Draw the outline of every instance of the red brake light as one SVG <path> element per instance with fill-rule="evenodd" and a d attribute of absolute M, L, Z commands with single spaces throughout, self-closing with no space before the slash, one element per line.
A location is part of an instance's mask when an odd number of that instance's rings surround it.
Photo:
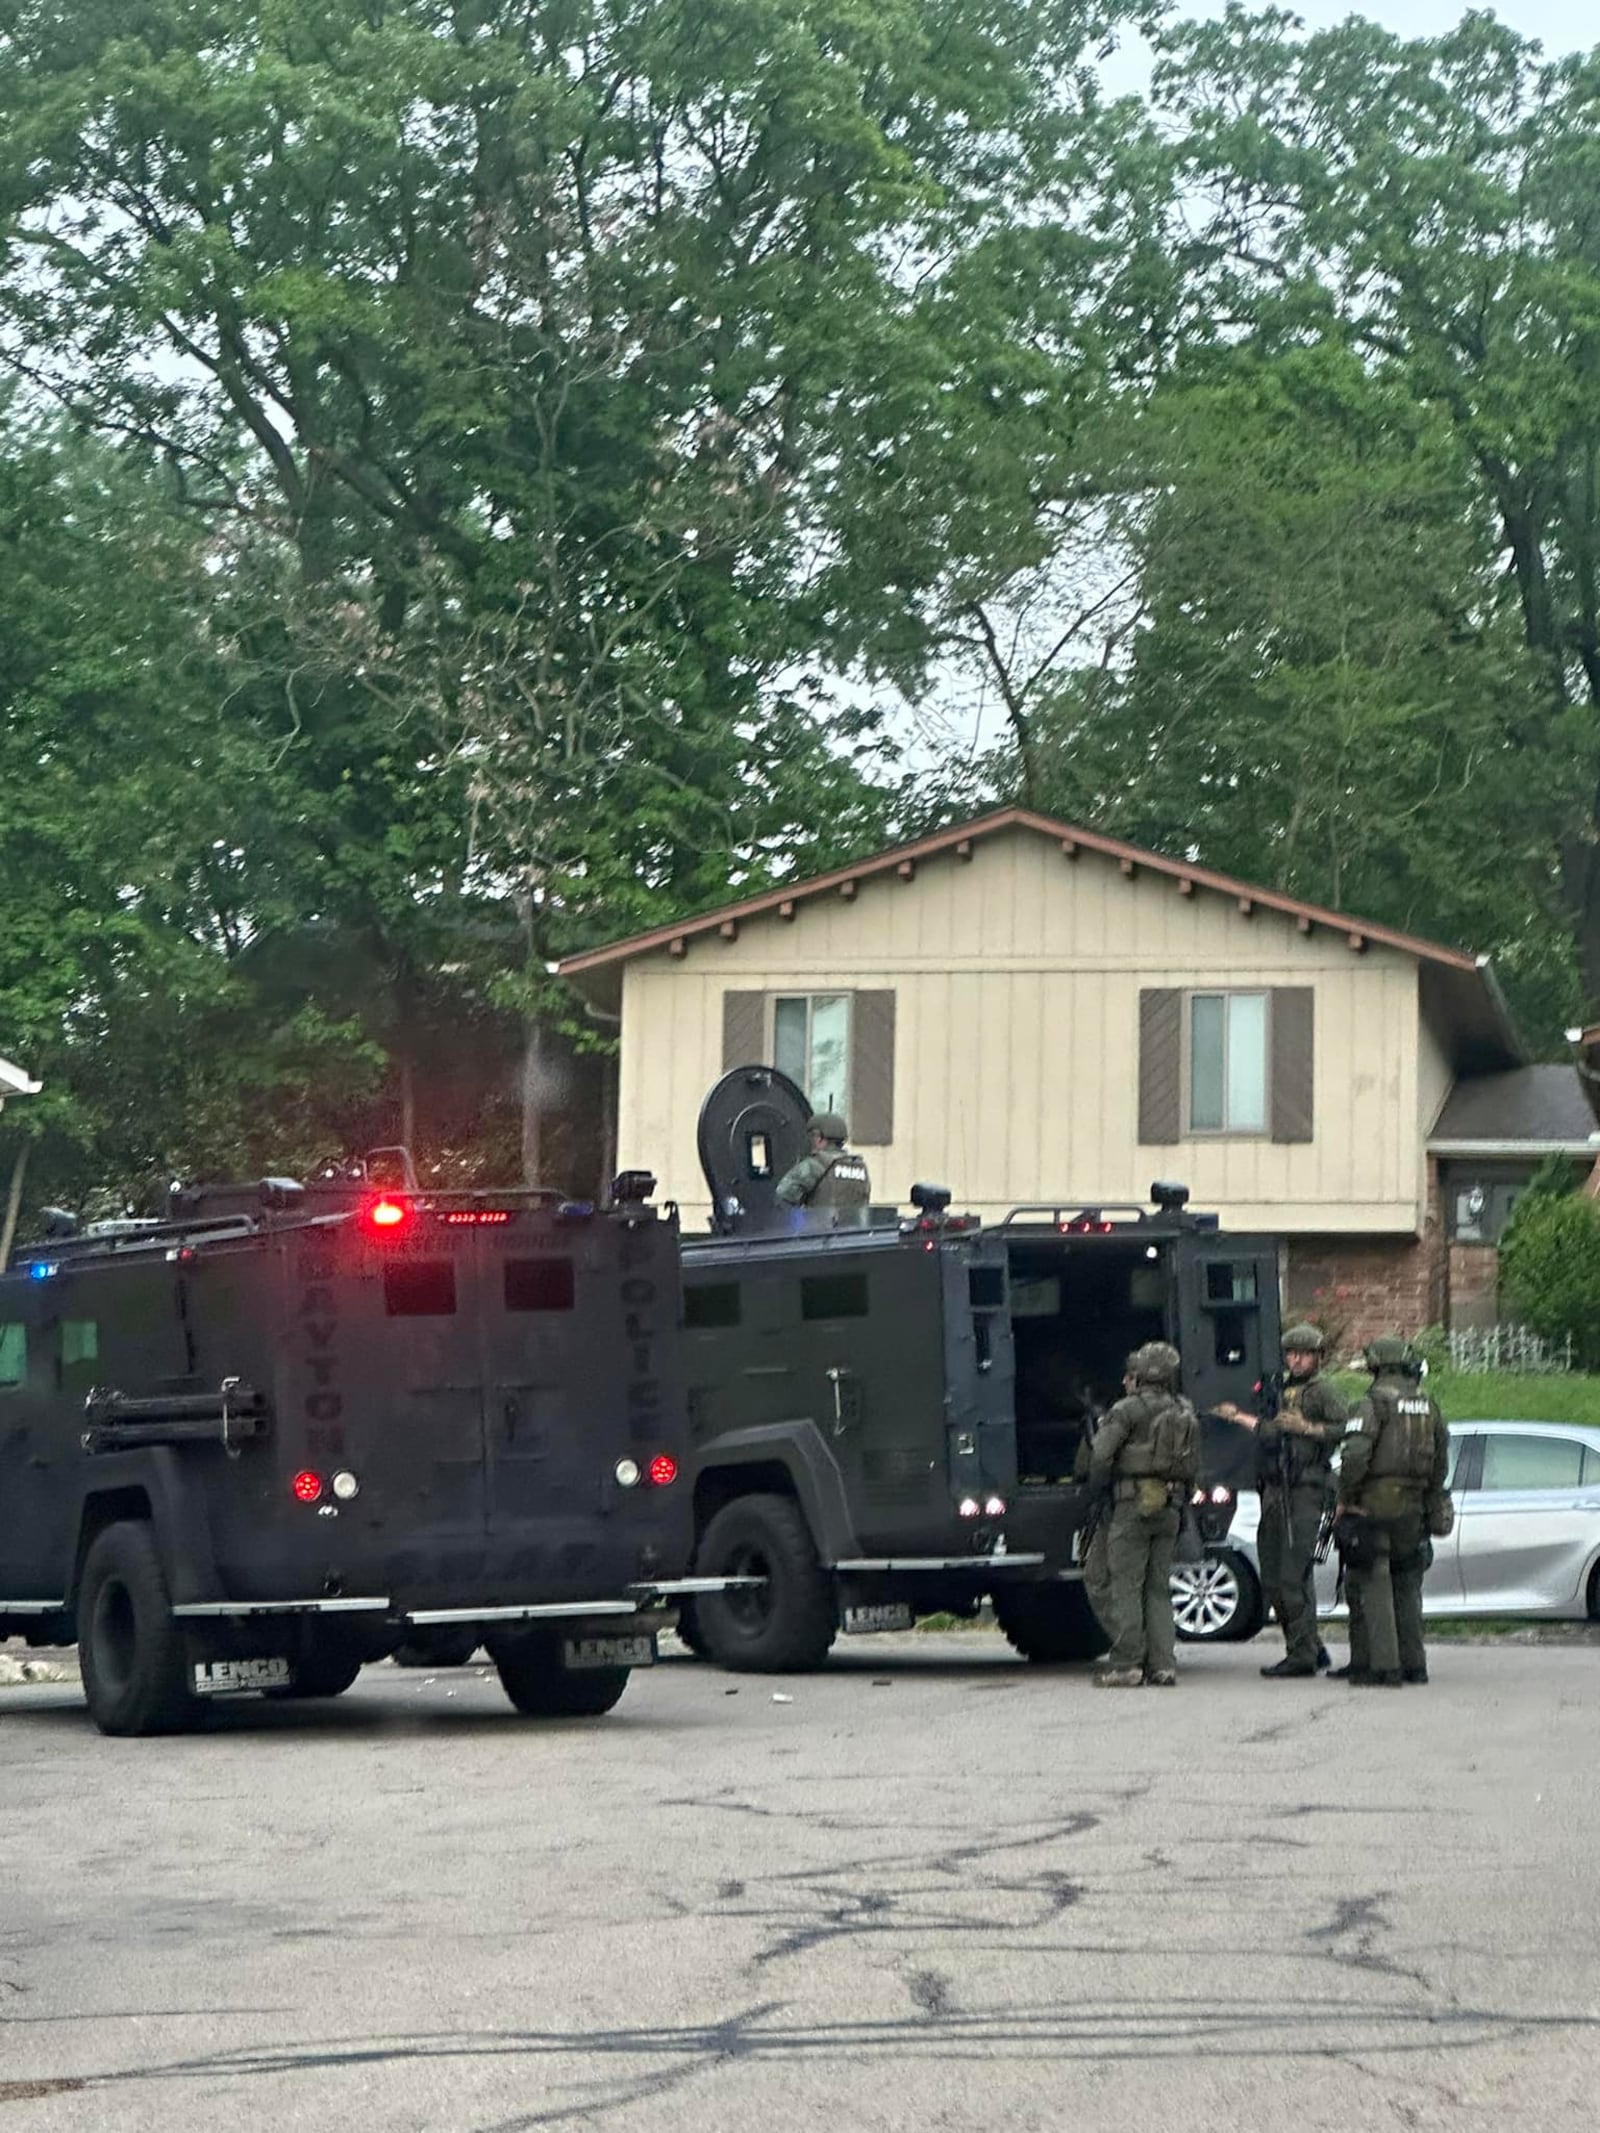
<path fill-rule="evenodd" d="M 653 1458 L 649 1467 L 650 1480 L 655 1486 L 666 1486 L 675 1481 L 678 1471 L 677 1462 L 669 1455 L 662 1453 Z"/>
<path fill-rule="evenodd" d="M 503 1226 L 509 1224 L 512 1218 L 511 1210 L 470 1209 L 472 1210 L 448 1210 L 438 1217 L 444 1226 L 460 1227 L 467 1226 Z"/>
<path fill-rule="evenodd" d="M 367 1204 L 362 1211 L 362 1221 L 370 1232 L 379 1236 L 394 1236 L 412 1221 L 415 1210 L 408 1200 L 385 1193 Z"/>
<path fill-rule="evenodd" d="M 297 1500 L 304 1503 L 314 1503 L 320 1498 L 323 1488 L 322 1479 L 317 1473 L 307 1470 L 296 1473 L 291 1484 L 292 1493 Z"/>

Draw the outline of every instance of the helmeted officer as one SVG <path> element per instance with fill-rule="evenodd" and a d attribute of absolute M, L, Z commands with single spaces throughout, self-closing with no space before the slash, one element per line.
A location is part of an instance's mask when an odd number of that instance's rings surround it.
<path fill-rule="evenodd" d="M 1424 1575 L 1432 1559 L 1431 1531 L 1448 1531 L 1449 1432 L 1436 1402 L 1422 1390 L 1422 1360 L 1408 1342 L 1390 1337 L 1371 1342 L 1363 1356 L 1374 1382 L 1351 1420 L 1341 1453 L 1335 1538 L 1344 1561 L 1351 1616 L 1351 1656 L 1347 1679 L 1353 1685 L 1393 1686 L 1427 1682 L 1421 1593 Z"/>
<path fill-rule="evenodd" d="M 864 1210 L 870 1202 L 870 1176 L 862 1156 L 847 1149 L 848 1127 L 845 1118 L 836 1112 L 815 1113 L 809 1122 L 810 1150 L 783 1175 L 775 1189 L 775 1199 L 781 1207 L 834 1211 Z"/>
<path fill-rule="evenodd" d="M 1284 1633 L 1285 1657 L 1260 1671 L 1267 1679 L 1310 1678 L 1329 1661 L 1318 1637 L 1313 1561 L 1321 1523 L 1336 1494 L 1331 1458 L 1346 1430 L 1348 1411 L 1344 1398 L 1320 1375 L 1326 1342 L 1319 1328 L 1302 1320 L 1283 1332 L 1284 1381 L 1276 1415 L 1251 1416 L 1229 1402 L 1215 1409 L 1223 1418 L 1256 1431 L 1257 1485 L 1262 1503 L 1257 1543 L 1263 1589 Z"/>
<path fill-rule="evenodd" d="M 1094 1438 L 1090 1459 L 1091 1478 L 1110 1484 L 1115 1496 L 1107 1532 L 1105 1574 L 1112 1646 L 1095 1680 L 1102 1686 L 1176 1685 L 1175 1633 L 1169 1580 L 1182 1511 L 1199 1472 L 1200 1432 L 1194 1407 L 1177 1392 L 1182 1360 L 1172 1345 L 1158 1341 L 1144 1344 L 1126 1359 L 1125 1395 L 1111 1407 Z"/>

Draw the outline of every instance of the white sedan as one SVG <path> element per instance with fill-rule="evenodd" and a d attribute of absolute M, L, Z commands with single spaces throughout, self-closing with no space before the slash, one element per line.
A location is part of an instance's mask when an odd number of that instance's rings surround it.
<path fill-rule="evenodd" d="M 1453 1534 L 1434 1543 L 1434 1559 L 1423 1586 L 1424 1610 L 1431 1616 L 1530 1616 L 1600 1620 L 1600 1427 L 1507 1421 L 1478 1421 L 1453 1425 L 1451 1476 L 1457 1515 Z M 1193 1641 L 1239 1641 L 1256 1635 L 1266 1617 L 1255 1544 L 1261 1503 L 1254 1491 L 1242 1491 L 1226 1540 L 1201 1563 L 1174 1570 L 1171 1589 L 1179 1635 Z M 1333 1555 L 1316 1572 L 1319 1613 L 1341 1616 L 1346 1610 L 1335 1602 L 1338 1561 Z"/>

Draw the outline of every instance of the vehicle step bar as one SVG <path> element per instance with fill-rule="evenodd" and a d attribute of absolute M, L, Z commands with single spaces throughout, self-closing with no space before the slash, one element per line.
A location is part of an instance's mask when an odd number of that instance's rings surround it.
<path fill-rule="evenodd" d="M 940 1557 L 850 1559 L 836 1562 L 830 1568 L 839 1573 L 926 1572 L 959 1570 L 986 1571 L 1037 1567 L 1047 1560 L 1042 1553 L 1008 1553 L 1003 1555 L 975 1555 Z"/>

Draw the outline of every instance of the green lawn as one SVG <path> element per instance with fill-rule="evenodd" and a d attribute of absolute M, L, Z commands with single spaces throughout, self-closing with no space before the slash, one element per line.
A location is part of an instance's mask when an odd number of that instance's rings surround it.
<path fill-rule="evenodd" d="M 1471 1374 L 1432 1369 L 1425 1382 L 1449 1422 L 1490 1419 L 1567 1422 L 1600 1425 L 1600 1376 L 1577 1373 L 1550 1375 L 1499 1373 Z M 1343 1374 L 1336 1382 L 1353 1402 L 1361 1397 L 1370 1381 L 1362 1374 Z"/>

